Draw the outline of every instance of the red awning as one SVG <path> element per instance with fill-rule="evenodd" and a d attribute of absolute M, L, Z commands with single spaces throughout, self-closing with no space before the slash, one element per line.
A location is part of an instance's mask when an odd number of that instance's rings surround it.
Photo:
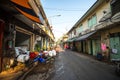
<path fill-rule="evenodd" d="M 17 4 L 26 8 L 32 9 L 31 8 L 28 3 L 28 0 L 10 0 L 14 3 Z"/>
<path fill-rule="evenodd" d="M 28 3 L 28 0 L 11 0 L 11 3 L 12 1 L 15 5 L 15 8 L 21 13 L 28 18 L 38 23 L 42 23 L 41 22 L 39 18 L 35 13 Z"/>
<path fill-rule="evenodd" d="M 16 7 L 17 10 L 23 14 L 23 15 L 36 22 L 41 23 L 39 19 L 39 18 L 29 14 L 30 13 L 27 13 Z"/>

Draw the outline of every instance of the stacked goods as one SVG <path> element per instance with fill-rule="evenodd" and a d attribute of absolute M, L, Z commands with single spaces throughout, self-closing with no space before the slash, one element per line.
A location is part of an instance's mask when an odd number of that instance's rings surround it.
<path fill-rule="evenodd" d="M 37 57 L 37 54 L 34 52 L 30 52 L 29 57 L 30 55 L 30 59 L 35 59 L 33 58 Z"/>
<path fill-rule="evenodd" d="M 39 52 L 35 51 L 34 53 L 37 55 L 39 55 Z"/>

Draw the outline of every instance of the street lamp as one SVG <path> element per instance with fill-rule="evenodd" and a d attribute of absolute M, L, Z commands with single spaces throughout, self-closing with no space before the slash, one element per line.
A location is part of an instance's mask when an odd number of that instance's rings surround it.
<path fill-rule="evenodd" d="M 49 16 L 48 19 L 52 17 L 58 17 L 62 15 L 52 15 L 54 16 Z"/>
<path fill-rule="evenodd" d="M 50 22 L 51 28 L 52 26 L 52 22 L 51 18 L 56 17 L 60 17 L 62 15 L 52 15 L 54 16 L 49 16 L 48 19 Z"/>

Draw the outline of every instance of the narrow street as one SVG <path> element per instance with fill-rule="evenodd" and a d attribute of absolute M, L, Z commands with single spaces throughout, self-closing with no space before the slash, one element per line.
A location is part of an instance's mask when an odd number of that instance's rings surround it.
<path fill-rule="evenodd" d="M 84 0 L 0 0 L 0 80 L 120 80 L 120 0 L 90 0 L 87 2 Z M 64 48 L 66 50 L 61 50 Z M 58 55 L 55 53 L 59 53 Z"/>
<path fill-rule="evenodd" d="M 45 65 L 44 64 L 40 65 L 42 64 L 38 65 L 30 74 L 29 73 L 25 80 L 119 80 L 120 78 L 120 77 L 116 76 L 114 72 L 114 67 L 116 66 L 105 64 L 107 63 L 100 62 L 93 59 L 87 56 L 80 54 L 78 54 L 78 53 L 67 50 L 65 52 L 61 52 L 58 57 L 56 57 L 55 63 L 48 65 L 49 64 Z M 44 69 L 43 67 L 44 65 Z M 48 68 L 49 66 L 49 70 Z"/>

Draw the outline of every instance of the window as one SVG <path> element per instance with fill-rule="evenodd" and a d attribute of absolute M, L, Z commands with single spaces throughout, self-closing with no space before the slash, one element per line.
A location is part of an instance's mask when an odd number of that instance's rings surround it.
<path fill-rule="evenodd" d="M 76 35 L 76 30 L 74 30 L 74 35 Z"/>
<path fill-rule="evenodd" d="M 82 23 L 79 27 L 79 33 L 83 31 Z"/>
<path fill-rule="evenodd" d="M 88 19 L 88 27 L 90 28 L 94 26 L 96 23 L 97 25 L 97 19 L 96 15 L 93 15 L 92 17 Z"/>
<path fill-rule="evenodd" d="M 92 23 L 93 25 L 97 24 L 97 19 L 96 15 L 93 15 L 92 19 Z"/>
<path fill-rule="evenodd" d="M 92 19 L 90 19 L 92 18 L 88 19 L 88 27 L 90 28 L 92 25 Z"/>
<path fill-rule="evenodd" d="M 119 12 L 120 12 L 120 0 L 112 0 L 111 3 L 112 15 L 114 15 Z"/>

